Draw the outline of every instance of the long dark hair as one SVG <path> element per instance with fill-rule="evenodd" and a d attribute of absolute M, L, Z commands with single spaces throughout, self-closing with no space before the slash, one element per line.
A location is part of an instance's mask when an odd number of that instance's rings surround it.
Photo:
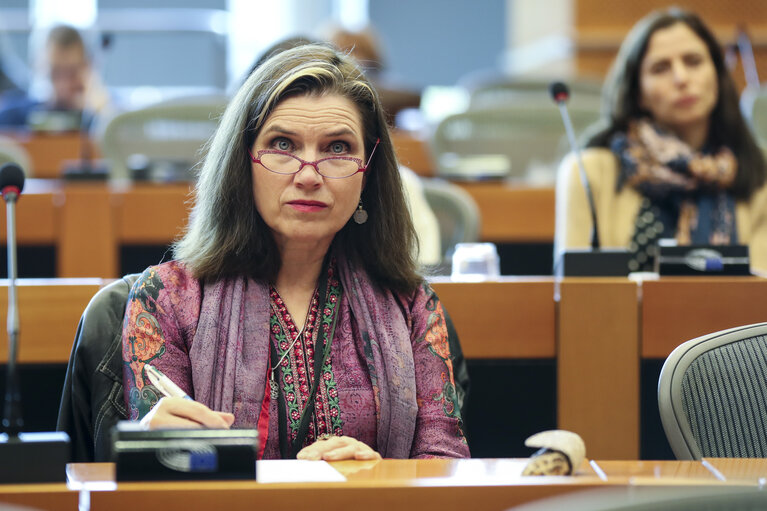
<path fill-rule="evenodd" d="M 174 256 L 188 266 L 196 278 L 210 280 L 234 276 L 248 276 L 260 281 L 274 282 L 281 265 L 280 254 L 270 229 L 258 213 L 253 196 L 251 162 L 247 152 L 274 108 L 284 99 L 300 95 L 338 94 L 351 100 L 360 109 L 366 157 L 370 155 L 376 140 L 380 137 L 380 144 L 372 160 L 361 197 L 369 216 L 366 224 L 358 225 L 350 219 L 336 235 L 331 250 L 361 266 L 379 286 L 401 292 L 413 292 L 422 280 L 416 271 L 415 257 L 417 241 L 405 197 L 394 150 L 378 96 L 353 59 L 326 45 L 309 44 L 279 52 L 257 67 L 230 102 L 212 139 L 195 188 L 195 203 L 185 235 L 174 247 Z"/>
<path fill-rule="evenodd" d="M 736 87 L 726 68 L 721 48 L 711 32 L 696 14 L 677 8 L 653 12 L 638 22 L 630 32 L 622 44 L 606 80 L 603 92 L 603 114 L 600 123 L 592 127 L 587 135 L 586 147 L 608 147 L 612 134 L 626 130 L 630 121 L 650 114 L 640 106 L 640 70 L 651 36 L 658 30 L 680 23 L 687 25 L 706 45 L 716 70 L 719 94 L 716 104 L 711 114 L 710 127 L 707 143 L 716 147 L 725 146 L 732 150 L 738 161 L 738 171 L 730 192 L 737 198 L 749 198 L 765 181 L 767 170 L 763 154 L 741 114 Z"/>

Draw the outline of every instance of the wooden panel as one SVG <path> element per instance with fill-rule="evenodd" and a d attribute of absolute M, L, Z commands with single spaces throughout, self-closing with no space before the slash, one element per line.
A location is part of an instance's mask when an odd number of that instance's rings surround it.
<path fill-rule="evenodd" d="M 191 203 L 188 202 L 190 189 L 189 184 L 167 184 L 159 185 L 139 184 L 128 189 L 116 192 L 113 205 L 116 209 L 116 230 L 115 235 L 121 244 L 168 244 L 179 235 L 186 224 Z"/>
<path fill-rule="evenodd" d="M 499 282 L 465 283 L 447 282 L 443 280 L 432 282 L 432 286 L 453 320 L 459 335 L 465 358 L 497 358 L 502 359 L 525 358 L 552 358 L 556 357 L 555 344 L 555 312 L 553 279 L 510 279 Z"/>
<path fill-rule="evenodd" d="M 0 485 L 0 502 L 4 509 L 60 511 L 78 509 L 79 501 L 79 493 L 68 489 L 66 483 L 50 483 L 48 484 L 32 484 Z"/>
<path fill-rule="evenodd" d="M 601 0 L 576 0 L 575 5 L 576 33 L 576 58 L 578 73 L 587 76 L 604 76 L 621 43 L 629 31 L 639 19 L 654 10 L 668 7 L 672 5 L 663 0 L 649 0 L 645 2 L 605 2 Z M 745 25 L 751 38 L 759 74 L 763 80 L 767 72 L 767 4 L 761 0 L 740 0 L 736 2 L 723 2 L 719 0 L 682 0 L 673 4 L 697 13 L 714 33 L 722 46 L 734 44 L 737 26 Z M 739 65 L 731 72 L 738 86 L 741 90 L 745 84 L 743 72 Z"/>
<path fill-rule="evenodd" d="M 28 153 L 32 167 L 32 175 L 37 178 L 58 178 L 62 176 L 62 171 L 67 162 L 79 160 L 83 157 L 83 139 L 79 133 L 68 132 L 59 134 L 53 133 L 48 134 L 44 133 L 29 135 L 10 135 L 25 148 Z M 90 150 L 94 152 L 93 157 L 99 157 L 98 151 L 90 141 L 86 141 L 90 146 Z"/>
<path fill-rule="evenodd" d="M 736 326 L 767 321 L 767 279 L 752 277 L 729 278 L 725 277 L 711 278 L 694 277 L 688 278 L 666 278 L 655 281 L 645 281 L 642 285 L 642 356 L 648 358 L 666 358 L 677 345 L 701 335 Z"/>
<path fill-rule="evenodd" d="M 53 193 L 23 193 L 16 206 L 16 229 L 17 243 L 30 245 L 45 244 L 53 244 L 56 238 L 56 211 Z M 5 243 L 7 238 L 6 217 L 7 206 L 0 202 L 0 242 Z"/>
<path fill-rule="evenodd" d="M 480 238 L 485 241 L 504 242 L 552 242 L 554 237 L 555 215 L 555 192 L 553 188 L 534 188 L 514 187 L 498 182 L 482 182 L 478 183 L 457 183 L 474 198 L 479 208 L 481 216 Z"/>
<path fill-rule="evenodd" d="M 631 26 L 639 19 L 654 10 L 668 8 L 671 4 L 666 0 L 644 0 L 640 2 L 606 2 L 602 0 L 575 0 L 575 15 L 578 26 L 607 26 L 624 25 Z M 740 0 L 736 2 L 717 0 L 677 0 L 673 5 L 694 11 L 702 17 L 709 24 L 726 24 L 734 26 L 743 23 L 758 23 L 767 21 L 767 4 L 761 0 Z"/>
<path fill-rule="evenodd" d="M 56 280 L 31 280 L 23 279 L 18 281 L 19 322 L 19 363 L 66 363 L 69 357 L 78 322 L 83 311 L 93 295 L 97 292 L 101 285 L 101 280 L 94 279 L 80 280 L 76 282 Z M 8 346 L 6 314 L 8 299 L 7 281 L 3 281 L 0 291 L 0 331 L 4 333 L 0 337 L 0 363 L 7 362 Z"/>
<path fill-rule="evenodd" d="M 113 278 L 118 276 L 118 257 L 111 198 L 104 185 L 95 183 L 84 184 L 68 184 L 58 198 L 63 206 L 58 225 L 57 276 L 62 278 L 79 277 L 92 277 Z"/>
<path fill-rule="evenodd" d="M 391 135 L 398 161 L 423 177 L 434 177 L 436 166 L 434 162 L 425 137 L 414 133 L 398 130 L 392 130 Z"/>
<path fill-rule="evenodd" d="M 715 487 L 732 487 L 732 483 L 717 480 L 700 461 L 641 462 L 595 461 L 607 474 L 603 480 L 585 463 L 573 477 L 518 477 L 526 460 L 520 459 L 420 460 L 386 460 L 376 461 L 347 461 L 329 464 L 347 478 L 345 482 L 318 482 L 310 476 L 303 483 L 302 472 L 317 474 L 327 468 L 320 464 L 309 467 L 294 461 L 265 461 L 259 463 L 259 472 L 275 471 L 279 462 L 282 471 L 292 471 L 293 476 L 277 484 L 251 481 L 143 482 L 114 484 L 114 471 L 110 464 L 95 464 L 95 470 L 84 464 L 69 465 L 70 485 L 90 491 L 91 509 L 132 510 L 141 507 L 168 510 L 209 509 L 252 509 L 255 501 L 260 509 L 294 510 L 297 502 L 315 502 L 322 509 L 358 509 L 362 501 L 367 511 L 439 509 L 449 510 L 498 511 L 538 499 L 584 490 L 605 489 L 608 500 L 590 500 L 594 504 L 632 496 L 642 501 L 653 502 L 658 498 L 658 485 L 690 494 L 697 487 L 706 486 L 709 492 Z M 758 488 L 758 481 L 738 481 L 737 486 Z M 559 510 L 568 502 L 558 499 L 548 507 Z M 753 460 L 731 460 L 734 465 Z M 98 480 L 99 472 L 105 476 Z"/>
<path fill-rule="evenodd" d="M 560 300 L 558 308 L 558 427 L 576 432 L 582 436 L 588 449 L 587 455 L 591 458 L 618 459 L 637 459 L 639 452 L 639 365 L 637 284 L 624 279 L 564 279 L 560 285 Z"/>

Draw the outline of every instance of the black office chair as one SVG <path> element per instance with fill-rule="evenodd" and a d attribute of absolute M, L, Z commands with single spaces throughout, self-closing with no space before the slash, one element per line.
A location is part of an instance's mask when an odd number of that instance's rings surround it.
<path fill-rule="evenodd" d="M 712 333 L 689 341 L 677 347 L 668 357 L 661 371 L 658 388 L 658 398 L 660 414 L 667 438 L 677 459 L 700 459 L 704 457 L 767 457 L 767 361 L 767 323 L 759 323 Z"/>
<path fill-rule="evenodd" d="M 68 432 L 72 447 L 72 462 L 110 461 L 111 448 L 110 432 L 113 425 L 129 416 L 124 402 L 121 331 L 128 295 L 132 285 L 140 274 L 131 274 L 113 282 L 97 292 L 86 307 L 79 323 L 67 370 L 56 430 Z"/>

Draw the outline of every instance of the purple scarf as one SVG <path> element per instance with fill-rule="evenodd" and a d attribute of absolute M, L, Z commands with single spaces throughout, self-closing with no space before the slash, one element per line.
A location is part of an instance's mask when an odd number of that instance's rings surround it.
<path fill-rule="evenodd" d="M 270 337 L 269 326 L 270 310 L 268 286 L 241 277 L 234 279 L 224 279 L 204 286 L 200 316 L 190 352 L 195 399 L 216 410 L 234 413 L 237 419 L 233 427 L 256 427 L 265 391 Z M 353 268 L 342 258 L 338 258 L 339 276 L 364 343 L 364 351 L 374 392 L 377 417 L 377 449 L 384 458 L 409 458 L 415 432 L 417 410 L 414 364 L 409 325 L 401 309 L 400 303 L 391 292 L 377 289 L 365 272 Z"/>

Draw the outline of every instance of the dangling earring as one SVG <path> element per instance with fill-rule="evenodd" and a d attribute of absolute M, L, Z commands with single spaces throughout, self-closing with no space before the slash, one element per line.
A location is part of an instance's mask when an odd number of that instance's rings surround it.
<path fill-rule="evenodd" d="M 358 224 L 363 224 L 367 221 L 368 217 L 368 213 L 363 207 L 362 199 L 360 199 L 357 210 L 354 212 L 353 217 L 354 221 Z"/>

